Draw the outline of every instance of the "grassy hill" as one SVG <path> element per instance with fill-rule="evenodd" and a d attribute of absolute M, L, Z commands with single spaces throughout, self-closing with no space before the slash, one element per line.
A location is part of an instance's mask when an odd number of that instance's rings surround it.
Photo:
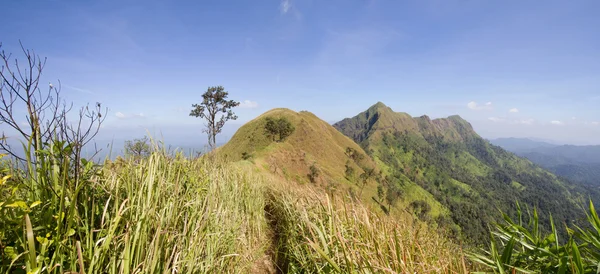
<path fill-rule="evenodd" d="M 339 132 L 329 124 L 307 111 L 296 112 L 288 109 L 279 108 L 268 111 L 244 125 L 237 131 L 228 143 L 218 149 L 218 154 L 229 161 L 236 161 L 243 160 L 243 154 L 246 153 L 246 158 L 264 171 L 268 171 L 288 180 L 303 183 L 309 182 L 308 175 L 313 164 L 319 171 L 319 175 L 316 179 L 316 184 L 332 187 L 347 187 L 355 185 L 355 179 L 368 168 L 373 168 L 377 166 L 356 143 Z M 265 125 L 268 118 L 279 119 L 285 117 L 295 128 L 294 132 L 283 141 L 275 141 L 266 134 Z M 347 164 L 354 172 L 354 176 L 347 176 L 346 171 Z M 346 151 L 351 148 L 357 160 L 351 159 Z"/>
<path fill-rule="evenodd" d="M 458 116 L 432 120 L 426 116 L 412 118 L 407 113 L 398 113 L 381 103 L 377 103 L 364 112 L 336 123 L 334 127 L 360 144 L 379 165 L 382 170 L 405 186 L 406 196 L 411 196 L 415 185 L 429 193 L 437 203 L 450 210 L 451 219 L 439 217 L 434 220 L 439 224 L 458 224 L 461 229 L 460 234 L 464 240 L 474 243 L 482 243 L 487 241 L 488 225 L 501 217 L 497 209 L 514 215 L 516 211 L 515 202 L 519 201 L 531 207 L 538 207 L 543 212 L 551 212 L 557 222 L 568 222 L 579 220 L 585 217 L 578 208 L 578 201 L 588 198 L 586 189 L 564 182 L 551 173 L 540 168 L 528 161 L 487 142 L 476 133 L 468 122 Z M 542 227 L 550 229 L 547 215 L 539 219 L 545 220 Z"/>

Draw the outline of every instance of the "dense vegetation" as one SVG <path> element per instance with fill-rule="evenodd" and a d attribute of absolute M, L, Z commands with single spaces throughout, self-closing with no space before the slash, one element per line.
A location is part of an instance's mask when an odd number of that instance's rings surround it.
<path fill-rule="evenodd" d="M 412 118 L 402 113 L 395 113 L 380 103 L 351 119 L 344 120 L 334 125 L 343 133 L 354 138 L 374 157 L 385 166 L 388 174 L 405 186 L 414 183 L 427 191 L 442 205 L 450 211 L 449 216 L 439 215 L 434 220 L 439 224 L 448 226 L 453 234 L 471 243 L 481 244 L 487 241 L 488 224 L 500 219 L 499 209 L 512 216 L 516 215 L 515 200 L 541 210 L 541 227 L 546 231 L 550 229 L 549 217 L 550 212 L 557 222 L 566 223 L 583 220 L 585 216 L 578 206 L 578 199 L 587 197 L 585 188 L 567 184 L 529 162 L 485 141 L 476 134 L 467 122 L 456 116 L 445 119 L 431 120 L 426 117 Z M 453 223 L 460 227 L 460 231 L 453 227 Z M 565 235 L 567 231 L 561 230 L 560 234 Z"/>
<path fill-rule="evenodd" d="M 485 250 L 481 253 L 473 253 L 469 255 L 472 260 L 486 266 L 497 273 L 598 273 L 600 262 L 600 219 L 591 201 L 588 208 L 587 223 L 589 228 L 583 228 L 566 224 L 569 233 L 566 239 L 560 237 L 552 217 L 550 217 L 551 230 L 544 233 L 540 226 L 540 221 L 537 209 L 523 211 L 517 203 L 517 215 L 515 220 L 503 214 L 503 222 L 495 225 L 492 232 L 489 250 Z"/>

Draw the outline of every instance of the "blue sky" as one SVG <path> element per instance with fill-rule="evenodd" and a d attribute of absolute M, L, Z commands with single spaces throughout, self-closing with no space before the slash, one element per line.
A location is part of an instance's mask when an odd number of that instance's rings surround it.
<path fill-rule="evenodd" d="M 236 111 L 240 118 L 227 126 L 220 139 L 224 141 L 234 133 L 236 128 L 271 108 L 280 107 L 310 111 L 331 123 L 355 115 L 380 100 L 395 110 L 418 116 L 425 114 L 435 118 L 458 114 L 469 121 L 483 137 L 534 137 L 578 144 L 600 144 L 600 30 L 600 1 L 376 1 L 372 0 L 350 1 L 282 0 L 260 1 L 6 1 L 0 11 L 0 40 L 5 51 L 18 53 L 18 41 L 48 58 L 44 81 L 61 80 L 64 97 L 78 105 L 99 101 L 110 110 L 99 140 L 119 140 L 142 136 L 147 130 L 177 144 L 193 145 L 206 142 L 201 130 L 202 121 L 188 116 L 192 103 L 197 103 L 208 86 L 223 85 L 230 93 L 230 98 L 244 102 Z"/>

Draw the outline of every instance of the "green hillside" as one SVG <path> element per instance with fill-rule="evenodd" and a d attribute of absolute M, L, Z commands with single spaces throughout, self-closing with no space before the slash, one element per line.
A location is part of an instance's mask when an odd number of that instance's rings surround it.
<path fill-rule="evenodd" d="M 483 243 L 489 238 L 487 233 L 489 224 L 500 218 L 499 209 L 512 215 L 516 213 L 515 202 L 518 201 L 531 207 L 535 206 L 546 214 L 551 213 L 557 223 L 579 221 L 585 217 L 578 206 L 580 198 L 587 198 L 580 186 L 565 183 L 552 174 L 517 156 L 487 142 L 476 133 L 468 122 L 457 116 L 433 120 L 426 116 L 414 118 L 405 113 L 398 113 L 381 103 L 377 103 L 367 110 L 352 118 L 347 118 L 333 125 L 340 131 L 355 140 L 373 157 L 383 171 L 407 185 L 414 184 L 427 191 L 440 203 L 451 211 L 451 219 L 435 218 L 438 224 L 457 224 L 462 230 L 461 237 L 466 241 L 474 243 Z M 548 216 L 541 216 L 542 228 L 550 228 Z M 413 196 L 409 191 L 405 196 Z M 405 189 L 411 191 L 414 187 Z"/>

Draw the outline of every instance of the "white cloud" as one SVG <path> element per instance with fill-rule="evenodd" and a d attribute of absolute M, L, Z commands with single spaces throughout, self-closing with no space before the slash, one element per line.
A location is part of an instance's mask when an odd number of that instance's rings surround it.
<path fill-rule="evenodd" d="M 600 125 L 600 122 L 596 122 L 598 121 L 590 123 L 595 126 L 596 126 Z"/>
<path fill-rule="evenodd" d="M 281 14 L 285 14 L 289 12 L 292 6 L 291 0 L 282 0 L 280 6 L 280 10 Z"/>
<path fill-rule="evenodd" d="M 256 108 L 258 107 L 258 103 L 254 101 L 246 100 L 245 100 L 241 102 L 239 106 L 241 108 Z"/>
<path fill-rule="evenodd" d="M 556 125 L 563 125 L 564 123 L 560 121 L 556 120 L 554 120 L 550 122 L 551 124 Z"/>
<path fill-rule="evenodd" d="M 520 111 L 516 108 L 512 108 L 508 111 L 511 113 L 517 113 Z"/>
<path fill-rule="evenodd" d="M 145 118 L 145 115 L 143 113 L 133 114 L 125 114 L 121 112 L 117 112 L 116 111 L 115 116 L 120 119 L 138 118 Z"/>
<path fill-rule="evenodd" d="M 518 120 L 510 119 L 499 117 L 489 117 L 488 120 L 489 120 L 496 123 L 503 123 L 515 125 L 531 125 L 535 123 L 535 120 L 533 119 L 524 119 Z"/>
<path fill-rule="evenodd" d="M 518 124 L 531 125 L 536 121 L 533 119 L 523 119 L 525 120 L 520 120 L 516 121 Z"/>
<path fill-rule="evenodd" d="M 492 103 L 490 102 L 488 102 L 483 105 L 480 105 L 476 102 L 472 101 L 467 104 L 467 107 L 472 110 L 492 110 L 493 108 Z"/>

